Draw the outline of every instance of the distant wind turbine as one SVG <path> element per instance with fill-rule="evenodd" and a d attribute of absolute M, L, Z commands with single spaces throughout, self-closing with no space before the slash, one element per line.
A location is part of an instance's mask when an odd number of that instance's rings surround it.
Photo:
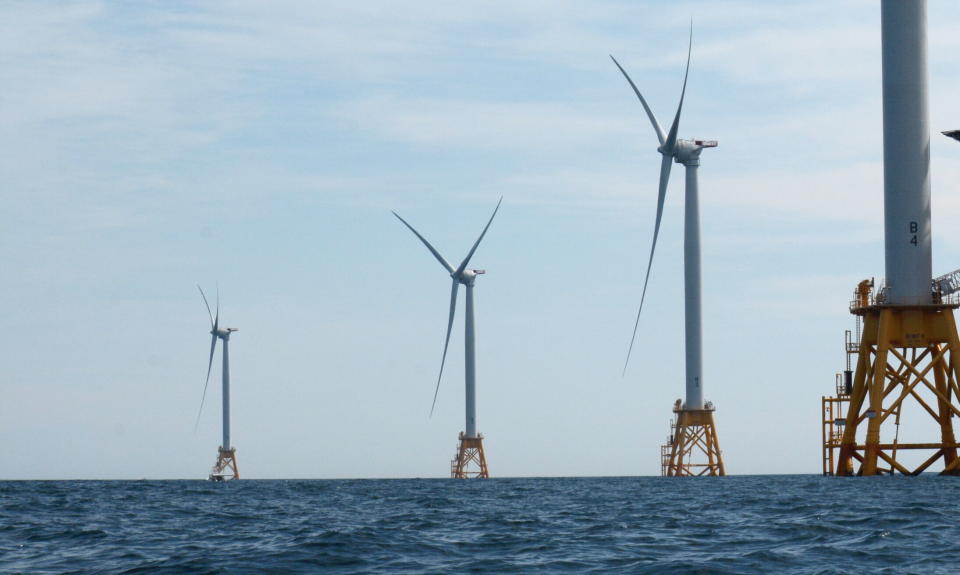
<path fill-rule="evenodd" d="M 217 461 L 212 470 L 209 479 L 219 481 L 234 479 L 239 479 L 239 475 L 235 452 L 230 440 L 230 381 L 229 358 L 229 340 L 232 332 L 238 331 L 238 328 L 220 328 L 219 323 L 219 290 L 217 291 L 216 310 L 215 317 L 211 312 L 209 305 L 202 288 L 198 287 L 209 315 L 211 326 L 211 342 L 208 369 L 195 428 L 199 423 L 211 374 L 213 360 L 218 339 L 223 340 L 222 360 L 222 444 L 219 448 Z"/>
<path fill-rule="evenodd" d="M 473 288 L 477 276 L 484 274 L 486 270 L 466 268 L 490 226 L 502 202 L 502 196 L 482 232 L 462 262 L 455 268 L 415 229 L 396 212 L 392 212 L 428 249 L 449 274 L 452 280 L 448 322 L 441 364 L 430 413 L 432 415 L 435 407 L 455 314 L 459 286 L 463 284 L 466 288 L 465 333 L 465 432 L 461 433 L 457 456 L 452 465 L 452 476 L 458 478 L 470 476 L 488 477 L 485 457 L 482 445 L 483 436 L 477 433 L 476 418 L 475 330 Z M 476 472 L 469 472 L 465 469 L 471 461 L 479 465 L 480 470 Z"/>

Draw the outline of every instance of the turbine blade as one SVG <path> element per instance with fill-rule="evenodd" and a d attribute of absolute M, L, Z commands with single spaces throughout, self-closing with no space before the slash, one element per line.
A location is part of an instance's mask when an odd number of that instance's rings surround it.
<path fill-rule="evenodd" d="M 210 318 L 211 326 L 215 325 L 214 324 L 214 320 L 206 297 L 202 289 L 198 283 L 197 286 L 200 292 L 204 302 Z"/>
<path fill-rule="evenodd" d="M 658 196 L 657 209 L 653 239 L 645 280 L 640 303 L 630 344 L 622 375 L 625 376 L 626 371 L 634 343 L 641 313 L 643 306 L 650 276 L 654 254 L 658 237 L 665 200 L 665 197 L 671 169 L 672 156 L 664 153 L 662 158 Z"/>
<path fill-rule="evenodd" d="M 436 402 L 448 347 L 455 313 L 459 282 L 455 277 L 452 284 L 450 304 L 450 309 L 448 321 L 448 326 L 446 334 L 445 343 L 440 370 L 431 408 L 430 415 L 432 417 Z"/>
<path fill-rule="evenodd" d="M 208 387 L 216 345 L 217 337 L 215 329 L 212 337 L 209 361 L 208 366 L 208 370 L 203 391 L 200 407 L 195 425 L 195 432 L 197 430 L 205 399 L 205 395 Z"/>
<path fill-rule="evenodd" d="M 675 117 L 665 142 L 662 146 L 667 153 L 672 153 L 676 144 L 680 117 L 684 99 L 689 69 L 690 59 L 692 48 L 692 20 L 688 46 L 688 55 L 682 91 L 680 100 Z"/>
<path fill-rule="evenodd" d="M 665 136 L 663 131 L 655 116 L 644 98 L 638 88 L 624 69 L 614 57 L 611 54 L 610 57 L 626 79 L 635 92 L 648 116 L 659 140 L 659 144 L 663 145 L 665 141 Z"/>
<path fill-rule="evenodd" d="M 487 232 L 502 202 L 503 197 L 501 196 L 495 209 L 484 229 L 467 255 L 455 272 L 453 272 L 454 277 L 458 277 L 462 274 L 480 243 Z"/>
<path fill-rule="evenodd" d="M 441 255 L 426 239 L 405 220 L 394 211 L 391 212 L 408 228 L 415 234 L 445 268 L 449 273 L 453 273 L 454 269 Z"/>
<path fill-rule="evenodd" d="M 219 328 L 219 288 L 217 284 L 216 311 L 214 318 L 212 332 L 214 335 L 214 340 L 216 339 Z"/>

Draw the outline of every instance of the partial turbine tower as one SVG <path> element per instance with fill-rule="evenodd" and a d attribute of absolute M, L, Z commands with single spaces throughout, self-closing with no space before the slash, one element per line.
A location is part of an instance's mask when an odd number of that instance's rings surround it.
<path fill-rule="evenodd" d="M 702 368 L 701 260 L 697 170 L 700 164 L 700 155 L 703 149 L 716 147 L 718 142 L 711 140 L 678 140 L 679 124 L 686 87 L 692 48 L 692 24 L 691 26 L 687 61 L 680 101 L 669 131 L 665 133 L 640 91 L 625 70 L 612 55 L 610 57 L 626 79 L 639 99 L 653 127 L 659 142 L 657 150 L 662 156 L 654 233 L 642 295 L 624 369 L 625 375 L 634 343 L 646 293 L 661 222 L 672 162 L 683 164 L 686 170 L 684 237 L 684 268 L 686 371 L 686 400 L 682 403 L 678 400 L 674 408 L 676 422 L 672 424 L 669 445 L 663 447 L 663 474 L 668 476 L 691 475 L 724 475 L 725 471 L 715 427 L 712 403 L 704 403 Z M 703 450 L 707 463 L 694 463 L 691 456 L 694 449 Z"/>
<path fill-rule="evenodd" d="M 874 279 L 864 279 L 858 286 L 848 310 L 857 317 L 857 341 L 848 342 L 845 353 L 857 356 L 856 368 L 836 388 L 836 396 L 822 398 L 823 473 L 847 476 L 868 476 L 899 473 L 913 476 L 932 471 L 938 462 L 942 464 L 941 474 L 960 476 L 960 449 L 953 421 L 960 413 L 957 384 L 960 379 L 960 341 L 954 311 L 959 307 L 960 270 L 938 277 L 932 277 L 932 219 L 927 58 L 927 0 L 881 0 L 880 7 L 883 114 L 883 177 L 885 279 L 874 289 Z M 929 427 L 910 428 L 925 417 L 930 415 Z"/>
<path fill-rule="evenodd" d="M 477 276 L 484 274 L 486 270 L 476 269 L 466 269 L 468 264 L 493 221 L 502 201 L 501 197 L 494 211 L 479 237 L 459 266 L 455 268 L 418 232 L 396 212 L 392 212 L 401 222 L 415 234 L 451 276 L 452 282 L 448 324 L 441 364 L 430 413 L 432 415 L 436 402 L 454 319 L 459 286 L 463 284 L 466 288 L 465 347 L 465 431 L 460 433 L 456 458 L 451 463 L 451 478 L 465 478 L 472 477 L 485 478 L 489 477 L 482 440 L 483 436 L 477 432 L 476 417 L 476 378 L 474 302 L 473 289 Z"/>
<path fill-rule="evenodd" d="M 230 334 L 239 330 L 235 328 L 220 328 L 219 323 L 219 292 L 217 293 L 216 310 L 215 317 L 211 312 L 209 305 L 202 288 L 198 287 L 210 318 L 212 336 L 207 374 L 195 428 L 199 423 L 209 382 L 216 345 L 218 339 L 223 340 L 222 359 L 222 443 L 219 447 L 217 460 L 209 476 L 209 480 L 220 481 L 240 478 L 236 459 L 235 448 L 231 447 L 230 434 L 230 382 L 229 359 L 229 344 Z"/>

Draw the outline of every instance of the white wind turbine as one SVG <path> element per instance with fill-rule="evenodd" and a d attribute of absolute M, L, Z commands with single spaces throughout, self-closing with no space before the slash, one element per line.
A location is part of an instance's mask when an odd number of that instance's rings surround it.
<path fill-rule="evenodd" d="M 674 408 L 675 420 L 672 424 L 669 443 L 661 453 L 662 474 L 668 476 L 710 475 L 715 476 L 725 475 L 725 468 L 717 436 L 712 404 L 704 403 L 702 374 L 701 265 L 697 171 L 700 164 L 700 155 L 703 149 L 718 146 L 716 141 L 678 139 L 678 130 L 688 76 L 692 43 L 692 28 L 691 24 L 687 61 L 680 101 L 670 131 L 665 134 L 650 108 L 633 81 L 611 54 L 611 58 L 634 90 L 651 122 L 660 144 L 657 149 L 662 154 L 656 218 L 653 239 L 644 286 L 624 370 L 625 374 L 634 342 L 648 284 L 660 226 L 672 161 L 683 164 L 686 169 L 684 236 L 684 270 L 686 378 L 685 402 L 677 401 Z M 708 463 L 695 462 L 694 452 L 702 453 Z"/>
<path fill-rule="evenodd" d="M 216 345 L 218 339 L 223 340 L 222 355 L 222 443 L 218 450 L 218 458 L 208 479 L 219 481 L 230 479 L 240 479 L 234 449 L 231 445 L 230 434 L 230 381 L 229 358 L 229 340 L 232 332 L 238 331 L 238 328 L 220 328 L 219 323 L 219 290 L 217 296 L 215 317 L 211 311 L 209 305 L 202 288 L 198 285 L 198 289 L 201 294 L 210 318 L 212 335 L 208 368 L 199 411 L 195 428 L 199 423 L 209 382 Z"/>
<path fill-rule="evenodd" d="M 704 405 L 702 385 L 701 265 L 697 170 L 700 164 L 700 154 L 703 149 L 718 146 L 716 141 L 678 139 L 677 135 L 688 75 L 692 42 L 692 26 L 691 29 L 686 68 L 680 102 L 669 132 L 665 133 L 641 93 L 627 73 L 611 54 L 611 58 L 634 90 L 651 122 L 660 144 L 657 150 L 662 155 L 655 226 L 644 286 L 626 362 L 624 368 L 625 374 L 632 350 L 648 284 L 661 221 L 672 162 L 683 164 L 686 169 L 684 240 L 684 273 L 686 360 L 686 408 L 691 409 L 702 409 Z"/>
<path fill-rule="evenodd" d="M 461 441 L 455 466 L 461 472 L 453 471 L 454 477 L 463 477 L 462 469 L 467 462 L 464 458 L 475 457 L 481 468 L 480 477 L 486 477 L 486 465 L 481 442 L 482 436 L 477 433 L 476 416 L 476 370 L 474 300 L 473 289 L 477 276 L 484 274 L 485 270 L 466 268 L 488 230 L 502 202 L 502 196 L 494 211 L 479 237 L 459 266 L 455 268 L 415 229 L 396 212 L 391 212 L 422 242 L 449 274 L 452 279 L 448 324 L 441 364 L 430 413 L 434 411 L 453 324 L 459 287 L 462 283 L 466 288 L 465 335 L 465 431 L 460 437 Z"/>

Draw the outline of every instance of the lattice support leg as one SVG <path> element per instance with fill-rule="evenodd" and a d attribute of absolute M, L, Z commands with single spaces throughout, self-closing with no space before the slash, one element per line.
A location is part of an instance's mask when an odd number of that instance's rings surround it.
<path fill-rule="evenodd" d="M 712 409 L 694 410 L 675 408 L 676 420 L 672 427 L 671 442 L 663 473 L 667 477 L 688 476 L 725 476 L 725 468 L 720 448 Z"/>
<path fill-rule="evenodd" d="M 479 434 L 475 437 L 467 437 L 461 432 L 459 436 L 457 456 L 451 463 L 451 477 L 456 479 L 479 478 L 489 478 L 488 469 L 483 444 L 483 436 Z"/>
<path fill-rule="evenodd" d="M 236 448 L 226 450 L 220 447 L 218 451 L 218 458 L 210 473 L 209 479 L 213 481 L 223 481 L 240 479 L 236 457 Z"/>
<path fill-rule="evenodd" d="M 855 309 L 863 317 L 864 325 L 848 413 L 836 469 L 838 475 L 874 475 L 899 473 L 917 476 L 941 459 L 943 463 L 942 474 L 960 475 L 960 456 L 951 420 L 960 415 L 960 373 L 958 363 L 960 348 L 952 305 L 908 306 L 874 305 Z M 900 416 L 906 403 L 916 404 L 935 421 L 939 431 L 938 436 L 925 443 L 899 443 L 897 432 L 891 433 L 889 427 L 900 424 Z M 898 452 L 908 450 L 928 451 L 930 455 L 917 467 L 910 469 L 897 459 Z M 862 443 L 858 442 L 858 431 L 865 424 L 866 430 Z"/>

